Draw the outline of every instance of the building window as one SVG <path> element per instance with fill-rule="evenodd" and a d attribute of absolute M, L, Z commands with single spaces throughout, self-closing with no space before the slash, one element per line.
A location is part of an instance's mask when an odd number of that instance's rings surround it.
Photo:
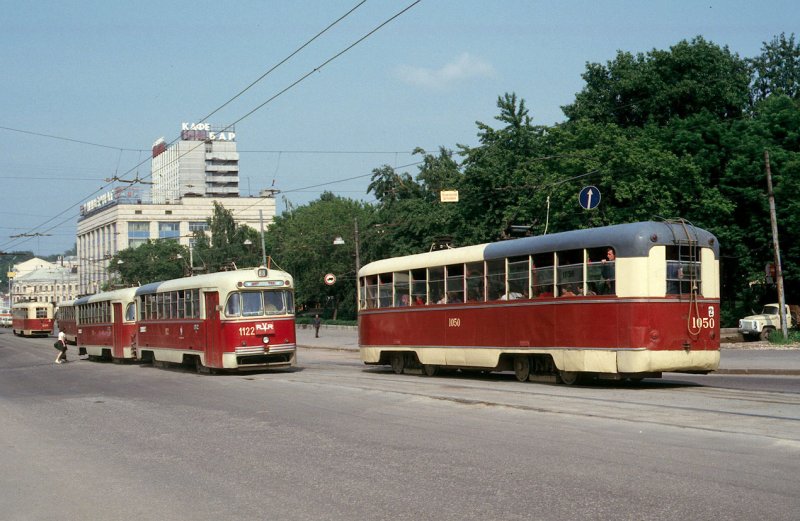
<path fill-rule="evenodd" d="M 181 224 L 178 222 L 159 222 L 159 239 L 178 239 L 180 236 L 179 225 Z"/>
<path fill-rule="evenodd" d="M 189 233 L 200 232 L 204 232 L 209 230 L 209 226 L 207 222 L 203 221 L 198 222 L 189 222 Z"/>
<path fill-rule="evenodd" d="M 150 237 L 150 226 L 149 222 L 129 221 L 128 224 L 128 247 L 134 248 L 147 243 Z"/>

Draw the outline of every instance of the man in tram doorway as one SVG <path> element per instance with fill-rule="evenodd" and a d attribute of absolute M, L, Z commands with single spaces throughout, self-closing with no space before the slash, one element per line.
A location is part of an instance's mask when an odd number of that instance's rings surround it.
<path fill-rule="evenodd" d="M 319 336 L 319 331 L 321 323 L 321 319 L 320 319 L 319 315 L 315 315 L 314 319 L 313 320 L 313 324 L 315 331 L 315 337 L 318 338 Z"/>
<path fill-rule="evenodd" d="M 601 274 L 603 279 L 604 288 L 603 286 L 603 293 L 612 295 L 615 294 L 615 248 L 609 247 L 606 252 L 606 258 L 602 260 Z"/>

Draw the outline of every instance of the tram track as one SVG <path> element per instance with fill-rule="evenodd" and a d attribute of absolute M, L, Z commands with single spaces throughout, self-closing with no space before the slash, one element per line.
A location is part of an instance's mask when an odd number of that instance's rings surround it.
<path fill-rule="evenodd" d="M 750 435 L 800 446 L 800 397 L 793 394 L 764 391 L 748 391 L 668 384 L 655 387 L 638 385 L 630 388 L 616 388 L 584 386 L 571 388 L 541 384 L 523 384 L 494 380 L 491 386 L 477 380 L 455 382 L 449 377 L 428 378 L 412 376 L 398 376 L 391 373 L 383 374 L 375 370 L 362 371 L 355 377 L 348 368 L 353 364 L 324 362 L 316 366 L 313 381 L 288 372 L 284 381 L 291 384 L 322 386 L 357 392 L 390 393 L 416 400 L 426 400 L 474 408 L 499 408 L 526 413 L 551 414 L 595 420 L 609 420 L 644 425 L 662 426 L 716 433 Z"/>

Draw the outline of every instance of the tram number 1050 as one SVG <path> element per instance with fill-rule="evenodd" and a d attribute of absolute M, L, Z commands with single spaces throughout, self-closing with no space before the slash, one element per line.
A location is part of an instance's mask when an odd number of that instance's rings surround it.
<path fill-rule="evenodd" d="M 695 329 L 710 329 L 715 327 L 715 322 L 714 318 L 708 317 L 692 317 L 691 319 L 692 327 Z"/>
<path fill-rule="evenodd" d="M 461 322 L 460 318 L 449 318 L 448 321 L 448 326 L 451 327 L 459 327 L 461 326 Z"/>

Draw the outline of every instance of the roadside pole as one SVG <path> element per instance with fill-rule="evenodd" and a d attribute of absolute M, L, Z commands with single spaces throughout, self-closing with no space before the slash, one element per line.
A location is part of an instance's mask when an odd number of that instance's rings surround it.
<path fill-rule="evenodd" d="M 780 254 L 778 236 L 776 213 L 769 156 L 768 150 L 765 149 L 764 153 L 768 191 L 770 213 L 773 243 L 775 260 L 777 288 L 780 311 L 781 323 L 781 328 L 784 340 L 788 339 L 788 335 L 786 311 L 785 299 Z"/>

